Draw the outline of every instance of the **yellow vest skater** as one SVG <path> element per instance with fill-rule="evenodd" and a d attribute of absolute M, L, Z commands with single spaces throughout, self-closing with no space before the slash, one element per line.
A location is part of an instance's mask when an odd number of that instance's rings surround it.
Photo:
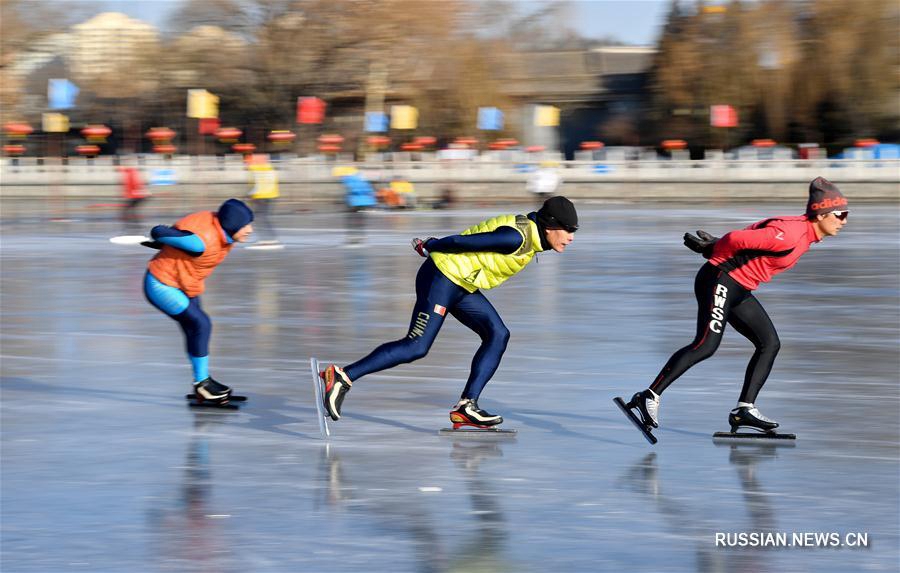
<path fill-rule="evenodd" d="M 407 334 L 404 338 L 381 345 L 361 360 L 342 368 L 332 363 L 320 374 L 324 382 L 324 399 L 326 411 L 333 420 L 339 420 L 342 403 L 353 382 L 365 375 L 417 360 L 427 354 L 439 331 L 448 312 L 481 337 L 482 343 L 473 359 L 469 378 L 458 402 L 449 415 L 454 428 L 469 426 L 484 428 L 500 424 L 504 420 L 479 408 L 477 401 L 484 387 L 496 370 L 507 345 L 510 334 L 497 312 L 481 291 L 496 287 L 520 271 L 540 252 L 551 249 L 560 253 L 573 241 L 578 222 L 574 205 L 564 196 L 548 198 L 539 211 L 523 215 L 503 215 L 486 220 L 459 234 L 439 239 L 413 240 L 414 250 L 427 259 L 419 269 L 416 279 L 416 300 Z"/>
<path fill-rule="evenodd" d="M 270 215 L 274 202 L 279 196 L 279 185 L 277 173 L 270 161 L 268 155 L 262 154 L 255 154 L 248 157 L 247 162 L 247 168 L 250 175 L 252 187 L 248 195 L 257 218 L 257 231 L 259 238 L 255 246 L 271 248 L 281 246 L 274 228 L 270 220 Z"/>

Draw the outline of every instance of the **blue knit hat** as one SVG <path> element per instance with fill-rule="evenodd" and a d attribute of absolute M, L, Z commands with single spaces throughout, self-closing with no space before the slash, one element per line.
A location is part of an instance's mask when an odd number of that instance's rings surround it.
<path fill-rule="evenodd" d="M 220 207 L 217 213 L 217 216 L 222 227 L 229 236 L 233 238 L 234 234 L 242 228 L 252 222 L 254 217 L 252 210 L 244 203 L 237 199 L 231 198 L 224 202 Z"/>

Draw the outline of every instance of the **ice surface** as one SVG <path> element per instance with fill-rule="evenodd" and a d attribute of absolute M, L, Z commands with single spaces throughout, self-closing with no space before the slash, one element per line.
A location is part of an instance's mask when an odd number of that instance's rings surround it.
<path fill-rule="evenodd" d="M 3 572 L 376 572 L 489 571 L 493 572 L 896 571 L 900 552 L 898 517 L 900 462 L 898 213 L 896 205 L 856 206 L 843 234 L 815 245 L 796 267 L 757 291 L 781 336 L 782 350 L 757 405 L 798 437 L 795 447 L 714 445 L 711 433 L 725 430 L 753 346 L 730 329 L 716 356 L 690 370 L 665 393 L 660 410 L 659 445 L 649 446 L 611 402 L 646 387 L 672 352 L 692 338 L 695 320 L 692 280 L 703 259 L 681 246 L 681 234 L 700 228 L 718 234 L 765 217 L 799 212 L 784 205 L 633 206 L 580 203 L 581 229 L 566 254 L 545 253 L 523 273 L 488 295 L 513 334 L 506 355 L 479 403 L 519 432 L 514 440 L 476 441 L 437 435 L 464 384 L 479 338 L 450 318 L 426 359 L 357 380 L 327 444 L 319 435 L 309 379 L 308 356 L 349 364 L 382 342 L 403 337 L 409 322 L 414 274 L 421 261 L 409 246 L 409 238 L 455 233 L 504 209 L 372 214 L 346 231 L 347 218 L 336 212 L 284 213 L 277 220 L 285 251 L 235 250 L 210 279 L 202 304 L 213 320 L 210 367 L 213 376 L 251 398 L 239 413 L 189 409 L 184 402 L 191 376 L 178 326 L 145 302 L 140 287 L 149 249 L 108 243 L 121 229 L 114 221 L 5 222 L 2 234 L 2 350 L 2 563 Z M 716 547 L 716 532 L 868 532 L 869 548 Z"/>

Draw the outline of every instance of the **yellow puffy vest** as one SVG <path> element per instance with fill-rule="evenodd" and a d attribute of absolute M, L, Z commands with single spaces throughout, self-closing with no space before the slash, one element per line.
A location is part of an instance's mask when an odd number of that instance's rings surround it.
<path fill-rule="evenodd" d="M 251 177 L 251 183 L 254 185 L 249 194 L 251 199 L 274 199 L 279 197 L 279 188 L 277 174 L 271 164 L 253 164 L 248 167 Z"/>
<path fill-rule="evenodd" d="M 465 235 L 490 232 L 502 226 L 514 227 L 523 236 L 523 243 L 517 251 L 511 254 L 506 254 L 491 252 L 443 253 L 434 252 L 429 255 L 438 268 L 448 279 L 470 292 L 474 292 L 479 289 L 490 289 L 498 286 L 524 268 L 532 259 L 537 252 L 543 251 L 537 225 L 524 215 L 500 215 L 473 226 L 460 234 Z"/>

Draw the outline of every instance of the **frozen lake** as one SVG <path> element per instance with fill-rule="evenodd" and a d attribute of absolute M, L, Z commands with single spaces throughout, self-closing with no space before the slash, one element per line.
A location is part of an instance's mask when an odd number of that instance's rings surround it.
<path fill-rule="evenodd" d="M 657 446 L 647 444 L 611 402 L 646 387 L 672 352 L 692 339 L 696 314 L 691 284 L 703 259 L 681 245 L 681 234 L 701 227 L 717 235 L 766 217 L 802 213 L 802 206 L 768 205 L 646 206 L 579 204 L 581 229 L 565 254 L 544 253 L 521 274 L 488 295 L 513 334 L 506 355 L 479 402 L 519 431 L 515 440 L 471 440 L 437 435 L 465 382 L 479 338 L 450 317 L 426 359 L 357 380 L 327 443 L 318 434 L 308 363 L 310 355 L 348 365 L 381 343 L 404 336 L 413 302 L 413 279 L 421 261 L 409 246 L 409 238 L 449 235 L 509 208 L 368 215 L 365 230 L 346 231 L 346 216 L 332 212 L 281 214 L 277 219 L 284 251 L 235 249 L 210 280 L 202 303 L 212 319 L 211 374 L 251 400 L 238 412 L 190 410 L 182 399 L 192 380 L 179 328 L 144 300 L 140 285 L 151 250 L 108 243 L 121 230 L 115 221 L 4 222 L 0 259 L 2 467 L 2 571 L 6 573 L 89 572 L 509 572 L 896 571 L 900 554 L 900 218 L 896 204 L 855 207 L 843 233 L 813 246 L 796 267 L 756 292 L 781 336 L 782 350 L 757 404 L 799 438 L 794 447 L 713 445 L 711 433 L 725 430 L 753 346 L 731 329 L 714 357 L 687 372 L 663 396 Z M 795 533 L 837 534 L 841 547 L 720 547 L 717 534 Z M 867 534 L 868 547 L 850 547 L 856 533 Z M 150 217 L 146 226 L 175 221 Z"/>

